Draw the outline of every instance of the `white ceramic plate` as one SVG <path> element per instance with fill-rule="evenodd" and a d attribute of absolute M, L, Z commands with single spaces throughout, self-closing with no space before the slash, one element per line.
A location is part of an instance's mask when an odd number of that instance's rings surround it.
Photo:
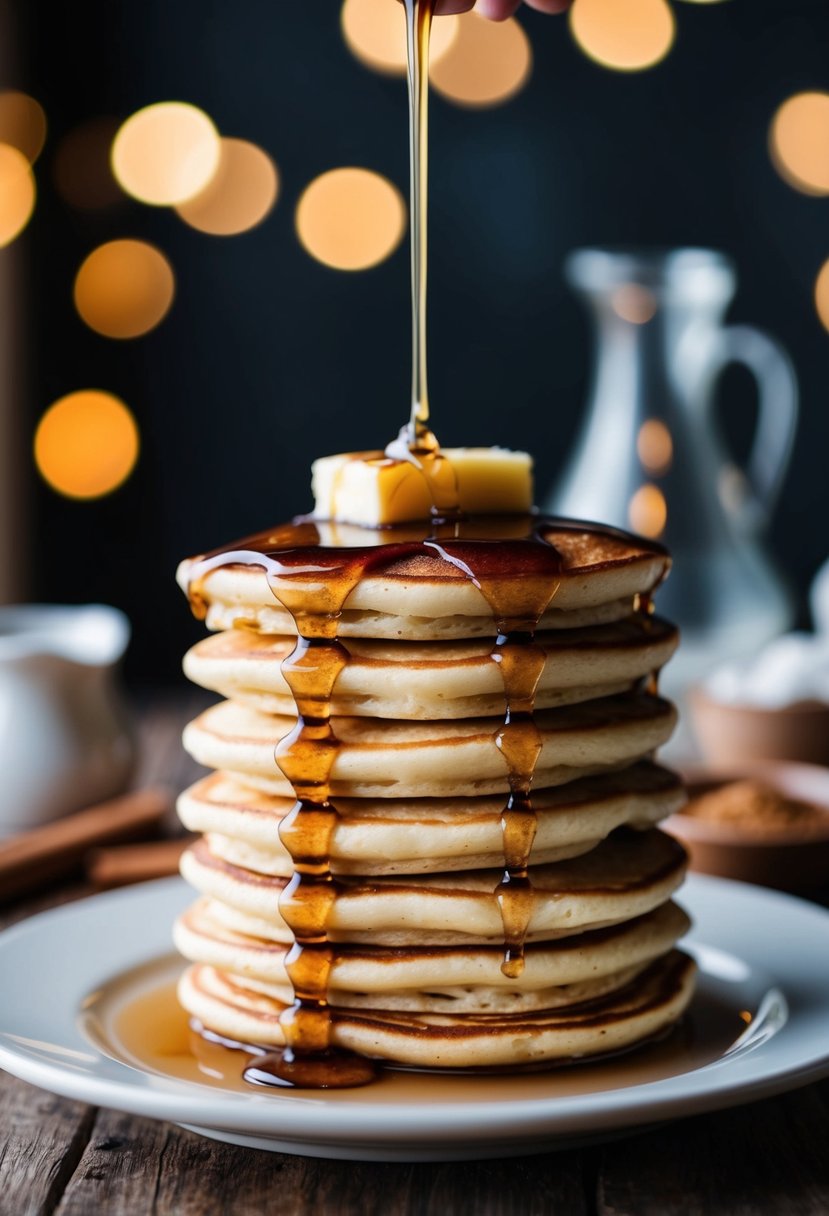
<path fill-rule="evenodd" d="M 171 978 L 170 924 L 193 895 L 179 879 L 168 879 L 103 895 L 42 914 L 0 935 L 0 1065 L 25 1080 L 68 1097 L 180 1123 L 206 1135 L 246 1145 L 313 1156 L 398 1161 L 469 1159 L 549 1150 L 663 1120 L 749 1101 L 818 1078 L 829 1070 L 829 913 L 816 906 L 760 888 L 692 875 L 681 893 L 696 926 L 687 945 L 700 964 L 700 984 L 692 1015 L 680 1038 L 595 1065 L 514 1076 L 447 1077 L 434 1074 L 388 1073 L 376 1086 L 337 1093 L 217 1088 L 215 1082 L 185 1081 L 127 1061 L 115 1031 L 118 1006 L 151 983 Z"/>

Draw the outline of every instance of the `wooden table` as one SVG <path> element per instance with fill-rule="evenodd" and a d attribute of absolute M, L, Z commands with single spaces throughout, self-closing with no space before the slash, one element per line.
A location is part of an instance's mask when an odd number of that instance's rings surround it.
<path fill-rule="evenodd" d="M 829 1080 L 759 1103 L 685 1120 L 600 1146 L 523 1158 L 440 1165 L 403 1165 L 323 1161 L 244 1149 L 209 1141 L 171 1125 L 55 1097 L 0 1073 L 0 1216 L 101 1216 L 158 1214 L 260 1216 L 404 1216 L 465 1214 L 579 1216 L 826 1216 L 829 1211 Z M 193 708 L 179 699 L 157 699 L 142 723 L 145 757 L 142 778 L 181 787 L 193 779 L 193 769 L 178 747 L 178 732 Z M 77 884 L 4 911 L 0 924 L 8 924 L 42 909 L 89 893 Z"/>

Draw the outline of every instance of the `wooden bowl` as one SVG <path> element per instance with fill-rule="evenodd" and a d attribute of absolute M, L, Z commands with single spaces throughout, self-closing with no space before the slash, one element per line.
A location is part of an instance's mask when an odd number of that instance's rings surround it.
<path fill-rule="evenodd" d="M 778 709 L 769 709 L 724 703 L 714 699 L 700 686 L 690 693 L 689 701 L 691 722 L 703 760 L 718 767 L 725 765 L 738 766 L 760 760 L 777 760 L 829 766 L 829 705 L 816 702 L 805 702 Z"/>
<path fill-rule="evenodd" d="M 723 785 L 748 778 L 759 779 L 785 796 L 817 806 L 825 814 L 825 825 L 816 832 L 813 827 L 807 835 L 798 835 L 796 827 L 789 828 L 784 835 L 752 835 L 731 823 L 722 823 L 677 812 L 664 823 L 665 829 L 682 841 L 689 853 L 691 870 L 758 884 L 786 891 L 829 895 L 829 769 L 814 765 L 779 762 L 753 762 L 737 766 L 687 770 L 684 774 L 691 795 L 704 793 Z"/>

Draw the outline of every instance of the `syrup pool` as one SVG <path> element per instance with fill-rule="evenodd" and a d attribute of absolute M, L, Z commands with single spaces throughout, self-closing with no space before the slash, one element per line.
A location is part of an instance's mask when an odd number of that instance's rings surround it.
<path fill-rule="evenodd" d="M 504 1101 L 567 1097 L 642 1085 L 701 1069 L 733 1053 L 749 1051 L 779 1029 L 786 1010 L 774 991 L 757 984 L 734 983 L 742 964 L 702 949 L 697 993 L 686 1016 L 666 1037 L 612 1057 L 529 1072 L 458 1074 L 384 1069 L 370 1090 L 371 1103 L 431 1105 L 452 1102 Z M 242 1078 L 245 1069 L 257 1056 L 213 1042 L 194 1031 L 176 997 L 176 984 L 183 967 L 179 955 L 167 955 L 117 976 L 91 994 L 83 1006 L 82 1026 L 88 1036 L 106 1055 L 147 1073 L 222 1090 L 251 1094 L 257 1091 Z M 366 1101 L 364 1089 L 324 1090 L 324 1102 Z M 267 1091 L 266 1100 L 278 1102 L 307 1091 L 320 1098 L 320 1092 L 273 1088 Z"/>

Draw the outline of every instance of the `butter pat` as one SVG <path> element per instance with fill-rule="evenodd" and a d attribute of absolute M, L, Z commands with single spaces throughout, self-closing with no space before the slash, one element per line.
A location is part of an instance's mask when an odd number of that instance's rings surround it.
<path fill-rule="evenodd" d="M 504 514 L 528 512 L 533 502 L 532 460 L 528 454 L 499 448 L 456 448 L 440 450 L 441 459 L 416 461 L 396 458 L 381 452 L 350 453 L 320 458 L 312 465 L 312 487 L 315 504 L 314 515 L 318 518 L 372 527 L 429 519 L 434 504 L 452 500 L 456 483 L 458 508 L 466 514 Z"/>

